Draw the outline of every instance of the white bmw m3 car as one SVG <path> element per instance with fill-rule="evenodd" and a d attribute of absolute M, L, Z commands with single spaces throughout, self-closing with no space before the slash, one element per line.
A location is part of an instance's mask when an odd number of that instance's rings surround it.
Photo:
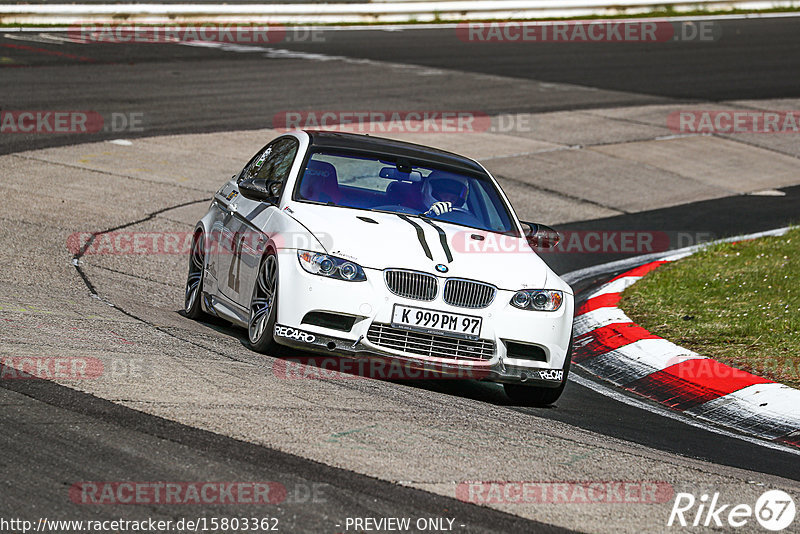
<path fill-rule="evenodd" d="M 195 228 L 185 295 L 185 312 L 191 319 L 210 314 L 247 328 L 251 348 L 268 354 L 282 345 L 349 358 L 382 358 L 423 369 L 433 369 L 445 376 L 467 376 L 502 383 L 509 398 L 520 403 L 546 406 L 559 398 L 568 379 L 574 305 L 573 290 L 542 261 L 533 248 L 556 246 L 559 234 L 544 225 L 520 221 L 496 181 L 480 163 L 459 155 L 419 145 L 368 136 L 332 132 L 302 131 L 283 134 L 262 149 L 215 194 L 209 210 Z"/>

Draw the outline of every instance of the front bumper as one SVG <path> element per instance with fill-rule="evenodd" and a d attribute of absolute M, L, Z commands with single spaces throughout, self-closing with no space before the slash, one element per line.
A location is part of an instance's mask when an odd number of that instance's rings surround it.
<path fill-rule="evenodd" d="M 314 359 L 302 360 L 302 362 L 334 370 L 349 369 L 360 375 L 369 377 L 400 380 L 405 379 L 460 379 L 485 380 L 494 382 L 523 383 L 542 387 L 555 388 L 559 387 L 563 380 L 563 370 L 535 369 L 505 365 L 501 362 L 493 363 L 478 363 L 452 362 L 445 359 L 434 361 L 428 358 L 419 358 L 407 353 L 401 355 L 371 346 L 367 346 L 362 340 L 351 341 L 337 337 L 314 333 L 283 325 L 276 325 L 274 333 L 276 341 L 283 345 L 306 351 L 342 357 L 367 360 L 369 364 L 352 367 L 345 366 L 325 360 Z"/>
<path fill-rule="evenodd" d="M 574 302 L 572 294 L 564 293 L 565 301 L 557 312 L 543 312 L 520 310 L 509 304 L 513 291 L 498 290 L 496 297 L 488 307 L 478 310 L 447 305 L 439 294 L 435 300 L 424 302 L 400 297 L 391 293 L 386 286 L 382 271 L 365 268 L 368 280 L 361 282 L 346 282 L 309 274 L 300 267 L 295 253 L 279 254 L 280 280 L 275 338 L 278 343 L 307 351 L 356 358 L 379 358 L 403 362 L 408 368 L 430 371 L 449 377 L 474 378 L 499 382 L 524 383 L 546 387 L 558 387 L 563 379 L 563 370 L 571 334 Z M 421 307 L 444 312 L 480 316 L 483 320 L 480 339 L 493 343 L 492 356 L 484 358 L 441 358 L 395 350 L 367 339 L 370 328 L 373 324 L 391 325 L 393 304 Z M 302 323 L 306 314 L 313 311 L 349 315 L 356 320 L 348 332 Z M 507 349 L 507 342 L 535 345 L 541 352 L 541 360 L 511 357 Z"/>

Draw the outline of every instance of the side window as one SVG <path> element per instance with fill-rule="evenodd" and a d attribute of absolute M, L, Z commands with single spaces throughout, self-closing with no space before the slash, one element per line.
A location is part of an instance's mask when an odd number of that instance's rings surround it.
<path fill-rule="evenodd" d="M 287 178 L 298 149 L 298 144 L 296 140 L 292 138 L 282 138 L 268 145 L 259 153 L 251 161 L 241 174 L 239 181 L 250 179 L 261 181 L 265 183 L 278 181 L 283 183 Z"/>
<path fill-rule="evenodd" d="M 501 232 L 503 229 L 513 227 L 513 225 L 506 215 L 497 210 L 499 203 L 502 202 L 496 194 L 492 195 L 487 191 L 489 184 L 481 180 L 471 180 L 472 186 L 470 190 L 476 193 L 474 200 L 477 205 L 476 207 L 482 214 L 480 218 L 487 222 L 489 227 L 495 231 Z M 494 197 L 494 202 L 491 197 Z"/>

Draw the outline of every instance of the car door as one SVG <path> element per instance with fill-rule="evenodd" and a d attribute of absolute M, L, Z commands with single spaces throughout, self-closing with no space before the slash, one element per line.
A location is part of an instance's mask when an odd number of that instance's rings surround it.
<path fill-rule="evenodd" d="M 204 282 L 204 289 L 218 296 L 221 292 L 222 271 L 219 263 L 225 260 L 230 255 L 231 237 L 229 227 L 232 215 L 231 206 L 236 204 L 240 195 L 236 185 L 237 175 L 233 175 L 215 194 L 211 208 L 212 220 L 208 233 L 206 245 L 207 261 L 207 272 L 209 276 Z"/>
<path fill-rule="evenodd" d="M 231 300 L 244 308 L 249 307 L 253 287 L 266 241 L 262 229 L 268 228 L 269 220 L 279 208 L 277 206 L 294 160 L 297 154 L 299 144 L 294 137 L 282 137 L 269 144 L 260 151 L 243 170 L 238 179 L 237 184 L 244 180 L 261 181 L 266 189 L 274 188 L 276 194 L 273 201 L 269 202 L 250 200 L 239 194 L 236 203 L 229 204 L 231 215 L 226 225 L 230 238 L 228 252 L 220 262 L 220 285 L 222 293 Z"/>

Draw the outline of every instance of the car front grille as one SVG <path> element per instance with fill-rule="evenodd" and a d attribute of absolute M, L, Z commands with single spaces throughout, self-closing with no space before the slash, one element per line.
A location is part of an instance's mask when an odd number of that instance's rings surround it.
<path fill-rule="evenodd" d="M 455 306 L 475 309 L 488 307 L 496 296 L 497 288 L 491 285 L 485 283 L 461 279 L 451 278 L 446 281 L 444 288 L 443 298 L 446 303 Z"/>
<path fill-rule="evenodd" d="M 387 324 L 379 323 L 373 323 L 368 330 L 367 339 L 376 345 L 411 354 L 457 360 L 484 361 L 490 360 L 495 352 L 495 345 L 493 341 L 483 339 L 471 340 L 441 335 L 416 332 L 393 327 Z"/>
<path fill-rule="evenodd" d="M 438 282 L 435 276 L 414 271 L 395 269 L 387 269 L 385 272 L 385 278 L 386 284 L 389 290 L 396 295 L 407 298 L 424 301 L 431 301 L 436 297 L 438 289 Z"/>

